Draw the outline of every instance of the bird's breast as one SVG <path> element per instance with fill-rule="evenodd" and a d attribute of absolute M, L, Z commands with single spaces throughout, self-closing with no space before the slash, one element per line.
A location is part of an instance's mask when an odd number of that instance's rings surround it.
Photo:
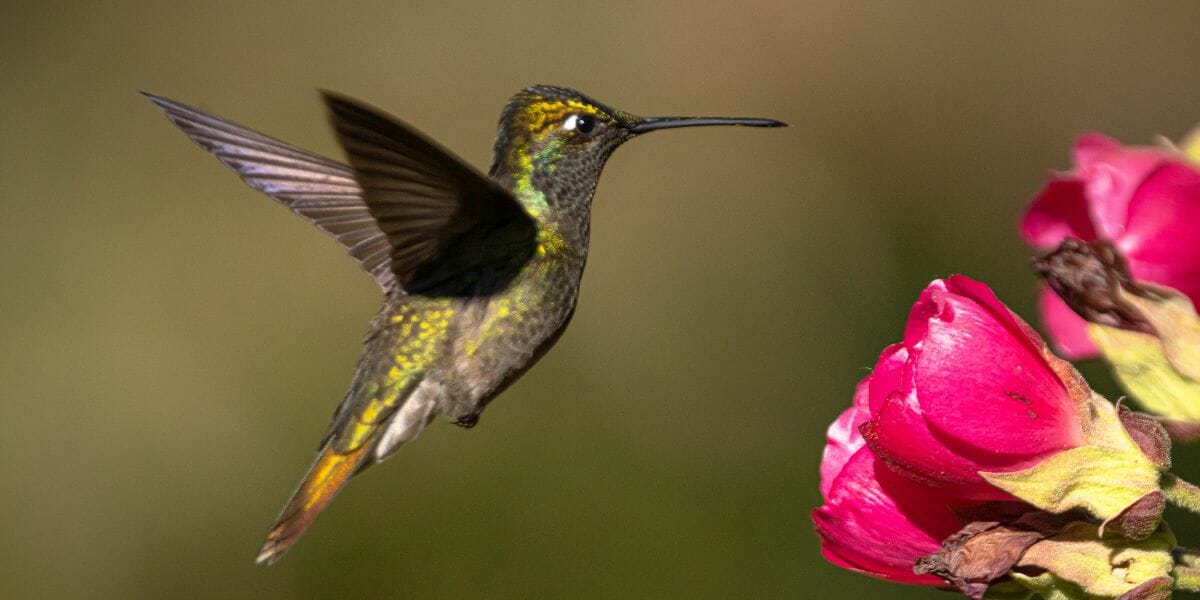
<path fill-rule="evenodd" d="M 502 385 L 527 368 L 546 348 L 547 341 L 555 338 L 568 321 L 576 303 L 582 266 L 553 255 L 553 248 L 545 248 L 533 259 L 505 291 L 488 297 L 464 299 L 458 312 L 461 316 L 453 353 L 455 379 L 467 405 L 484 401 Z"/>

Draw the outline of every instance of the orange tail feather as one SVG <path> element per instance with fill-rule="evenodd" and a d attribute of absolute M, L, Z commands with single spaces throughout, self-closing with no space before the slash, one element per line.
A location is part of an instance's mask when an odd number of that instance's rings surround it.
<path fill-rule="evenodd" d="M 321 512 L 333 499 L 362 463 L 370 444 L 364 444 L 349 453 L 338 453 L 328 443 L 323 449 L 302 482 L 277 519 L 256 559 L 257 563 L 273 564 L 285 555 Z"/>

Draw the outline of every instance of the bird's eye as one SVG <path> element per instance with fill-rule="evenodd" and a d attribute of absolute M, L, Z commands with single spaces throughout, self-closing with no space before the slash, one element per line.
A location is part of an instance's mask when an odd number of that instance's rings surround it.
<path fill-rule="evenodd" d="M 570 131 L 577 131 L 584 135 L 590 135 L 595 131 L 597 123 L 595 117 L 588 115 L 570 115 L 563 123 L 563 129 Z"/>

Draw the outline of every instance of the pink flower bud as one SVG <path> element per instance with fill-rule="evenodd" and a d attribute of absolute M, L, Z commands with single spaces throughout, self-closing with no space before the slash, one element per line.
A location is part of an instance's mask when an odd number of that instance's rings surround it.
<path fill-rule="evenodd" d="M 1109 239 L 1126 258 L 1134 278 L 1177 289 L 1195 301 L 1200 300 L 1200 172 L 1184 155 L 1167 148 L 1126 147 L 1098 133 L 1082 136 L 1075 147 L 1075 170 L 1054 177 L 1032 202 L 1019 227 L 1027 242 L 1043 252 L 1056 248 L 1068 236 L 1085 241 Z M 1039 301 L 1042 318 L 1059 352 L 1071 358 L 1093 357 L 1097 350 L 1085 332 L 1085 322 L 1073 312 L 1050 290 L 1043 287 Z"/>

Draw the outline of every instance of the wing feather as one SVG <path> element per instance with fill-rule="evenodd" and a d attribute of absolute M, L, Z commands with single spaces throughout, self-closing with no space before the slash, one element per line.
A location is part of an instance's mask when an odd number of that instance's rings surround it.
<path fill-rule="evenodd" d="M 408 293 L 447 296 L 491 294 L 503 288 L 536 250 L 536 224 L 511 193 L 399 120 L 352 99 L 326 92 L 325 97 L 332 123 L 363 192 L 363 199 L 392 246 L 392 269 Z"/>
<path fill-rule="evenodd" d="M 373 277 L 385 293 L 395 286 L 395 275 L 386 259 L 391 246 L 362 198 L 362 191 L 350 167 L 240 126 L 234 123 L 178 102 L 150 94 L 146 94 L 186 135 L 236 173 L 251 187 L 266 194 L 335 238 Z"/>
<path fill-rule="evenodd" d="M 536 250 L 536 224 L 508 191 L 402 122 L 352 99 L 328 93 L 324 95 L 338 139 L 349 157 L 349 166 L 253 131 L 219 117 L 169 99 L 146 94 L 190 138 L 239 175 L 251 187 L 263 192 L 335 238 L 386 293 L 401 287 L 408 293 L 448 296 L 491 294 L 503 288 Z"/>

